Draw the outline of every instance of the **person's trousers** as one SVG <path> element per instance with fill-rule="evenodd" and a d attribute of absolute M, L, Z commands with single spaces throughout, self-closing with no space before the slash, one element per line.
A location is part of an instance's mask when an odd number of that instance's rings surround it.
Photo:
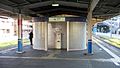
<path fill-rule="evenodd" d="M 32 43 L 32 38 L 30 38 L 30 45 L 34 45 Z"/>

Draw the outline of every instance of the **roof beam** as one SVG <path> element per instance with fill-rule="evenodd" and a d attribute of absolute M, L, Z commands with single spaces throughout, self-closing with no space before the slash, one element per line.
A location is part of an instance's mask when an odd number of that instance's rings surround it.
<path fill-rule="evenodd" d="M 114 7 L 119 7 L 120 5 L 120 3 L 119 3 Z"/>
<path fill-rule="evenodd" d="M 88 8 L 88 4 L 85 4 L 72 2 L 60 1 L 55 1 L 55 3 L 57 3 L 61 5 L 66 6 L 77 7 L 84 8 Z"/>
<path fill-rule="evenodd" d="M 33 4 L 22 6 L 25 8 L 35 8 L 45 6 L 52 4 L 52 1 L 46 1 L 44 2 L 40 2 Z"/>
<path fill-rule="evenodd" d="M 89 11 L 93 11 L 97 4 L 98 4 L 99 0 L 92 0 L 92 2 L 90 4 Z"/>
<path fill-rule="evenodd" d="M 37 14 L 35 12 L 28 9 L 21 9 L 21 13 L 24 14 Z"/>
<path fill-rule="evenodd" d="M 57 3 L 61 5 L 66 6 L 77 7 L 84 8 L 88 8 L 88 4 L 83 4 L 72 2 L 60 1 L 55 1 L 55 3 Z M 46 6 L 50 5 L 54 2 L 52 1 L 46 1 L 44 2 L 39 2 L 34 4 L 26 5 L 25 4 L 24 8 L 34 8 Z"/>
<path fill-rule="evenodd" d="M 60 8 L 55 8 L 57 9 L 53 9 L 47 10 L 38 11 L 35 13 L 45 13 L 55 11 L 62 9 Z"/>
<path fill-rule="evenodd" d="M 1 3 L 0 4 L 0 9 L 7 12 L 13 13 L 17 13 L 18 11 L 18 9 L 5 5 Z"/>
<path fill-rule="evenodd" d="M 27 0 L 23 0 L 25 1 L 30 4 L 31 4 L 31 2 Z"/>
<path fill-rule="evenodd" d="M 16 14 L 20 11 L 19 10 L 18 8 L 14 8 L 10 6 L 5 5 L 0 3 L 0 10 L 2 10 L 6 12 L 8 12 L 12 14 Z M 21 13 L 24 14 L 30 14 L 28 13 L 32 14 L 34 14 L 36 13 L 32 11 L 27 9 L 21 9 Z"/>
<path fill-rule="evenodd" d="M 88 10 L 87 21 L 88 19 L 88 23 L 91 18 L 92 20 L 91 16 L 92 18 L 92 13 L 99 1 L 100 0 L 91 0 L 90 5 Z"/>
<path fill-rule="evenodd" d="M 62 11 L 66 10 L 64 11 L 69 11 L 81 13 L 88 13 L 86 11 L 78 10 L 65 8 L 55 8 L 57 9 L 46 10 L 35 12 L 38 13 L 45 13 L 55 11 L 60 10 L 64 10 Z"/>
<path fill-rule="evenodd" d="M 106 14 L 94 15 L 95 17 L 99 17 L 102 16 L 100 17 L 105 16 L 115 16 L 113 15 L 117 16 L 115 15 L 120 15 L 120 13 L 115 13 L 111 14 Z"/>
<path fill-rule="evenodd" d="M 101 8 L 105 9 L 109 9 L 114 11 L 117 10 L 118 10 L 119 12 L 120 8 L 116 7 L 108 6 L 102 6 Z"/>
<path fill-rule="evenodd" d="M 66 14 L 71 15 L 82 16 L 86 17 L 86 15 L 81 13 L 82 14 L 78 13 L 68 12 L 60 11 L 60 12 L 48 13 L 44 15 L 47 16 L 53 16 L 57 15 Z"/>

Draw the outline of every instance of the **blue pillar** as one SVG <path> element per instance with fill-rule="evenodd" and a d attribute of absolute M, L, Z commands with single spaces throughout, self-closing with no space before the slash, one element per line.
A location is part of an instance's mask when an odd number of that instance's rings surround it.
<path fill-rule="evenodd" d="M 88 54 L 92 54 L 92 39 L 88 39 Z"/>
<path fill-rule="evenodd" d="M 18 39 L 18 50 L 16 51 L 21 52 L 22 52 L 23 49 L 22 44 L 22 39 Z"/>

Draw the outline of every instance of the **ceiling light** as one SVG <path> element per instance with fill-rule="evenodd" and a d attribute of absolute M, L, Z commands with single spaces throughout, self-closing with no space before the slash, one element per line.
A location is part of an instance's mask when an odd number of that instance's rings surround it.
<path fill-rule="evenodd" d="M 53 4 L 51 5 L 53 6 L 59 6 L 59 4 L 55 3 Z"/>

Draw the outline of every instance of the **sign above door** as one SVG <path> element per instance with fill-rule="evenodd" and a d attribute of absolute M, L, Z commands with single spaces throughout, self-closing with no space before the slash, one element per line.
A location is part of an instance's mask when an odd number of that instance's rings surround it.
<path fill-rule="evenodd" d="M 65 22 L 65 17 L 49 17 L 49 22 Z"/>

